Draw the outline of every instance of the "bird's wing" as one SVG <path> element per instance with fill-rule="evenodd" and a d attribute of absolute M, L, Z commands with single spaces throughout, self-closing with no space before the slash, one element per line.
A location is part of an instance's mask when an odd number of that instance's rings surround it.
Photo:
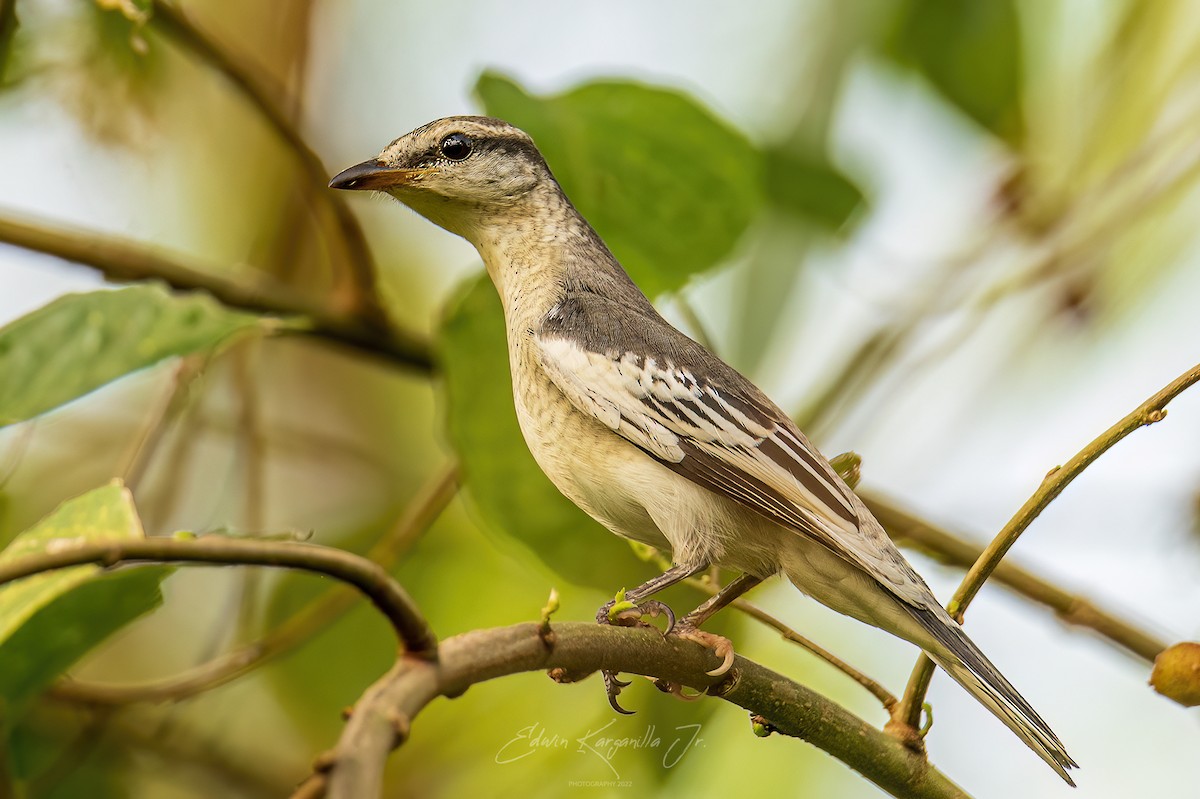
<path fill-rule="evenodd" d="M 604 313 L 608 301 L 593 295 L 570 295 L 555 306 L 534 336 L 541 365 L 556 387 L 581 411 L 587 413 L 677 473 L 710 490 L 730 498 L 785 527 L 812 538 L 858 566 L 906 602 L 923 607 L 933 597 L 862 504 L 789 418 L 749 381 L 655 315 L 646 315 L 632 326 L 627 315 Z M 625 324 L 619 327 L 606 321 L 624 317 Z"/>

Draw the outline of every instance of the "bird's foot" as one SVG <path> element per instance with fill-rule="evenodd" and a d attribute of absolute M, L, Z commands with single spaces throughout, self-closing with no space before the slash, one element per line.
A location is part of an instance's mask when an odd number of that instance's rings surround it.
<path fill-rule="evenodd" d="M 597 623 L 607 625 L 653 627 L 641 619 L 645 616 L 655 618 L 662 614 L 668 620 L 664 636 L 672 633 L 676 626 L 676 616 L 668 605 L 657 600 L 650 599 L 635 603 L 625 598 L 625 591 L 620 591 L 614 599 L 601 607 L 597 613 Z M 619 703 L 618 698 L 622 690 L 630 685 L 630 682 L 619 679 L 616 672 L 605 670 L 601 671 L 609 704 L 620 714 L 631 715 L 635 712 L 624 709 Z"/>
<path fill-rule="evenodd" d="M 676 624 L 676 617 L 671 608 L 661 601 L 650 599 L 637 603 L 625 599 L 624 591 L 618 593 L 615 599 L 602 606 L 597 613 L 597 623 L 621 626 L 652 626 L 640 620 L 647 615 L 654 619 L 661 614 L 667 618 L 667 627 L 663 635 L 670 635 Z"/>
<path fill-rule="evenodd" d="M 714 677 L 721 677 L 728 673 L 734 662 L 734 652 L 732 643 L 724 637 L 698 629 L 688 618 L 684 617 L 675 624 L 671 633 L 675 637 L 697 643 L 710 650 L 723 661 L 720 665 L 705 674 Z M 705 695 L 703 692 L 693 695 L 684 694 L 684 686 L 661 679 L 654 682 L 656 687 L 663 692 L 672 694 L 685 701 L 694 701 Z"/>
<path fill-rule="evenodd" d="M 679 638 L 697 643 L 711 650 L 718 657 L 722 659 L 722 663 L 715 668 L 706 672 L 708 676 L 717 677 L 725 675 L 733 665 L 735 655 L 732 642 L 728 639 L 721 636 L 698 629 L 686 617 L 675 624 L 671 634 Z"/>

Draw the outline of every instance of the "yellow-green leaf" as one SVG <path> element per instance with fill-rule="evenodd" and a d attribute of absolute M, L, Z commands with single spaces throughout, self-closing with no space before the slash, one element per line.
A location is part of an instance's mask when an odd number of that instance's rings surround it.
<path fill-rule="evenodd" d="M 273 322 L 248 314 L 229 310 L 205 295 L 176 295 L 157 285 L 141 285 L 118 290 L 66 295 L 0 329 L 0 427 L 34 417 L 88 393 L 117 378 L 166 358 L 214 348 L 235 333 L 255 328 L 267 329 Z"/>
<path fill-rule="evenodd" d="M 106 573 L 100 566 L 88 564 L 40 573 L 0 586 L 0 700 L 9 710 L 16 709 L 111 633 L 160 604 L 159 584 L 172 569 L 160 566 L 137 567 Z M 87 542 L 140 539 L 144 534 L 128 490 L 115 482 L 68 501 L 32 527 L 16 537 L 0 554 L 0 565 Z"/>

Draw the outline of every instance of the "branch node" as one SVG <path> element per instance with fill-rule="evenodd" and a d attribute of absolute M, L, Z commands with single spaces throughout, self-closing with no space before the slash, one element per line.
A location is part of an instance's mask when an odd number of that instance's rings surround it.
<path fill-rule="evenodd" d="M 758 714 L 751 714 L 750 719 L 752 726 L 752 732 L 756 737 L 765 738 L 773 734 L 779 732 L 777 728 L 763 716 Z"/>
<path fill-rule="evenodd" d="M 116 547 L 109 547 L 100 555 L 99 562 L 103 568 L 107 569 L 117 566 L 122 560 L 122 552 Z"/>
<path fill-rule="evenodd" d="M 538 635 L 543 645 L 547 650 L 551 650 L 555 642 L 555 636 L 550 625 L 550 616 L 560 608 L 560 602 L 558 593 L 555 588 L 551 588 L 547 603 L 542 609 L 540 618 L 541 622 L 538 631 Z"/>
<path fill-rule="evenodd" d="M 327 750 L 317 755 L 313 763 L 312 769 L 315 774 L 327 774 L 337 765 L 338 757 L 335 750 Z"/>
<path fill-rule="evenodd" d="M 411 721 L 407 715 L 399 711 L 394 711 L 389 714 L 389 721 L 392 727 L 394 735 L 394 746 L 398 747 L 408 740 L 411 732 Z"/>
<path fill-rule="evenodd" d="M 1147 412 L 1144 418 L 1143 425 L 1148 425 L 1156 423 L 1163 420 L 1167 416 L 1168 410 L 1161 408 L 1156 408 Z"/>
<path fill-rule="evenodd" d="M 560 684 L 569 684 L 581 681 L 595 672 L 593 671 L 571 671 L 563 667 L 557 667 L 547 670 L 547 676 L 553 681 Z"/>
<path fill-rule="evenodd" d="M 925 756 L 926 752 L 924 738 L 927 728 L 917 729 L 910 724 L 901 716 L 894 716 L 884 725 L 884 731 L 900 742 L 907 748 L 915 753 Z M 924 708 L 928 709 L 927 703 Z"/>

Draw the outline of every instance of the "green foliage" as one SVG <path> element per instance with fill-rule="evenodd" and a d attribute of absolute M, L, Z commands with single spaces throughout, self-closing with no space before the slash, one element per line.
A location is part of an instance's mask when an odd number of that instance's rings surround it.
<path fill-rule="evenodd" d="M 637 585 L 650 570 L 634 556 L 628 545 L 603 529 L 558 492 L 541 471 L 527 449 L 517 423 L 513 402 L 501 303 L 486 274 L 468 283 L 465 291 L 452 303 L 441 329 L 439 354 L 445 377 L 448 435 L 461 459 L 469 497 L 485 523 L 492 529 L 515 537 L 555 571 L 574 582 L 611 590 L 622 582 Z"/>
<path fill-rule="evenodd" d="M 772 148 L 765 153 L 767 163 L 766 180 L 768 197 L 774 206 L 831 231 L 841 231 L 864 204 L 864 197 L 861 190 L 845 176 L 831 166 L 824 157 L 803 157 L 785 148 Z"/>
<path fill-rule="evenodd" d="M 0 427 L 37 416 L 85 394 L 117 378 L 172 356 L 212 349 L 236 332 L 265 327 L 270 323 L 251 315 L 228 310 L 204 295 L 178 296 L 151 284 L 116 290 L 67 295 L 0 329 Z"/>
<path fill-rule="evenodd" d="M 89 752 L 80 752 L 80 736 L 87 734 L 86 721 L 76 712 L 59 708 L 38 708 L 35 721 L 21 724 L 13 729 L 9 738 L 9 765 L 12 777 L 26 783 L 24 792 L 16 795 L 39 799 L 128 799 L 130 792 L 121 770 L 129 768 L 128 757 L 120 750 L 101 745 Z"/>
<path fill-rule="evenodd" d="M 141 567 L 105 574 L 99 566 L 88 564 L 34 575 L 0 587 L 0 701 L 10 714 L 21 707 L 41 689 L 82 656 L 122 626 L 160 605 L 159 583 L 172 571 L 166 567 Z M 74 542 L 140 538 L 144 535 L 129 492 L 116 482 L 66 502 L 39 523 L 18 536 L 0 555 L 0 564 L 60 549 Z"/>
<path fill-rule="evenodd" d="M 884 45 L 885 53 L 899 62 L 917 69 L 952 103 L 977 122 L 1000 137 L 1015 143 L 1023 137 L 1021 107 L 1023 44 L 1015 0 L 905 0 L 898 11 L 894 28 Z"/>
<path fill-rule="evenodd" d="M 19 23 L 15 9 L 15 0 L 0 0 L 0 88 L 4 87 L 6 83 L 5 79 L 9 60 L 12 54 L 13 43 Z"/>
<path fill-rule="evenodd" d="M 535 97 L 507 78 L 488 72 L 481 76 L 475 88 L 489 114 L 506 119 L 531 134 L 570 199 L 595 228 L 640 287 L 651 297 L 680 288 L 692 275 L 715 266 L 729 254 L 763 203 L 763 155 L 743 134 L 681 92 L 629 82 L 592 82 L 553 97 Z"/>

